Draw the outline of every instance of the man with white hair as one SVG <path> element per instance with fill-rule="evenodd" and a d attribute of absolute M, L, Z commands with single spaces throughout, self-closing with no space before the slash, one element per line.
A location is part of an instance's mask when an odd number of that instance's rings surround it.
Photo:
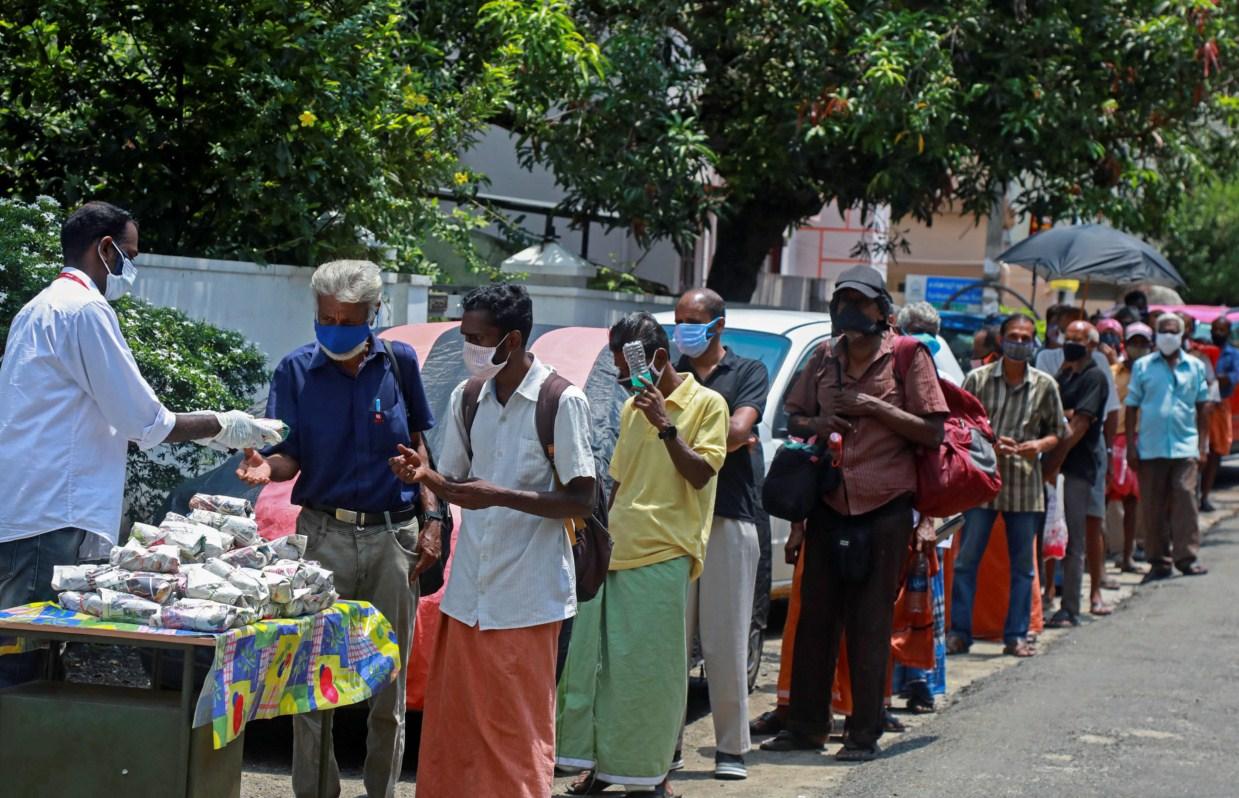
<path fill-rule="evenodd" d="M 900 330 L 907 335 L 927 334 L 931 336 L 937 336 L 940 330 L 941 320 L 939 313 L 930 303 L 922 301 L 912 303 L 902 308 L 899 312 L 897 318 L 897 323 Z"/>
<path fill-rule="evenodd" d="M 1200 539 L 1198 509 L 1195 493 L 1199 462 L 1205 452 L 1209 393 L 1205 370 L 1199 360 L 1186 356 L 1182 348 L 1184 321 L 1173 314 L 1164 314 L 1156 320 L 1156 352 L 1134 363 L 1126 399 L 1127 458 L 1130 466 L 1137 469 L 1141 491 L 1139 509 L 1146 556 L 1151 568 L 1143 579 L 1146 583 L 1170 577 L 1175 566 L 1185 575 L 1202 575 L 1208 572 L 1198 561 Z"/>
<path fill-rule="evenodd" d="M 250 449 L 237 474 L 250 485 L 297 478 L 291 502 L 302 507 L 296 531 L 309 539 L 305 555 L 333 571 L 336 589 L 344 599 L 370 601 L 394 628 L 402 662 L 397 678 L 370 700 L 364 782 L 368 797 L 393 796 L 403 761 L 407 664 L 417 605 L 417 576 L 438 559 L 443 510 L 432 492 L 397 479 L 390 462 L 404 444 L 428 459 L 423 435 L 435 422 L 422 386 L 416 352 L 401 342 L 380 342 L 371 329 L 381 302 L 382 282 L 379 267 L 367 261 L 327 262 L 315 271 L 310 282 L 316 297 L 315 340 L 285 356 L 274 372 L 266 415 L 284 420 L 290 427 L 288 439 L 260 454 Z M 321 722 L 319 712 L 294 717 L 293 790 L 297 796 L 316 796 Z M 339 772 L 333 755 L 329 758 L 334 795 L 339 792 Z"/>

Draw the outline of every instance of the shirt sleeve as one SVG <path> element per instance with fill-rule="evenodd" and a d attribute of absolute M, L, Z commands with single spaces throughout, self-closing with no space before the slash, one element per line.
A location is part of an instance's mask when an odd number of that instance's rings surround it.
<path fill-rule="evenodd" d="M 1043 392 L 1043 427 L 1040 433 L 1040 437 L 1055 435 L 1061 439 L 1066 436 L 1068 431 L 1061 399 L 1057 386 L 1053 386 Z"/>
<path fill-rule="evenodd" d="M 574 479 L 582 477 L 597 478 L 591 440 L 592 419 L 588 401 L 579 388 L 570 387 L 561 395 L 556 417 L 554 433 L 554 458 L 556 474 L 564 485 Z"/>
<path fill-rule="evenodd" d="M 95 301 L 83 306 L 75 316 L 71 344 L 72 350 L 62 361 L 75 381 L 96 403 L 107 422 L 128 440 L 147 450 L 163 442 L 176 424 L 176 415 L 163 406 L 141 374 L 131 351 L 122 334 L 114 312 L 107 306 Z"/>
<path fill-rule="evenodd" d="M 1125 406 L 1137 408 L 1141 405 L 1144 395 L 1144 376 L 1146 369 L 1142 361 L 1138 361 L 1133 364 L 1128 383 L 1128 387 L 1125 402 Z"/>
<path fill-rule="evenodd" d="M 708 389 L 699 388 L 706 396 L 702 419 L 694 437 L 689 446 L 710 465 L 716 474 L 722 467 L 727 455 L 726 442 L 730 418 L 726 402 L 721 395 Z"/>
<path fill-rule="evenodd" d="M 1210 384 L 1208 380 L 1208 371 L 1204 368 L 1202 363 L 1202 368 L 1196 372 L 1198 376 L 1199 382 L 1195 403 L 1200 404 L 1207 403 L 1210 399 Z"/>
<path fill-rule="evenodd" d="M 740 376 L 737 394 L 731 410 L 733 414 L 742 407 L 750 407 L 756 410 L 758 415 L 757 422 L 761 420 L 769 391 L 769 380 L 766 368 L 760 361 L 751 360 L 746 363 Z"/>
<path fill-rule="evenodd" d="M 435 424 L 435 419 L 425 392 L 420 373 L 420 367 L 416 352 L 412 347 L 398 343 L 392 343 L 393 355 L 400 357 L 394 353 L 403 350 L 406 355 L 400 367 L 403 380 L 402 391 L 403 398 L 406 403 L 410 421 L 413 427 L 412 431 L 423 432 L 433 428 Z"/>
<path fill-rule="evenodd" d="M 787 415 L 798 415 L 812 417 L 817 415 L 819 408 L 817 393 L 818 389 L 816 376 L 821 369 L 826 353 L 829 341 L 820 345 L 810 357 L 805 367 L 797 378 L 795 383 L 789 390 L 785 399 L 784 408 Z"/>
<path fill-rule="evenodd" d="M 936 367 L 928 350 L 919 346 L 903 379 L 904 386 L 903 395 L 904 410 L 918 416 L 924 416 L 948 413 L 948 407 L 939 382 Z"/>
<path fill-rule="evenodd" d="M 445 477 L 456 480 L 462 480 L 468 477 L 471 466 L 471 458 L 469 454 L 468 437 L 464 427 L 462 410 L 463 394 L 467 381 L 462 381 L 453 391 L 450 398 L 448 418 L 442 431 L 443 435 L 442 451 L 438 455 L 437 464 L 439 472 Z"/>
<path fill-rule="evenodd" d="M 283 454 L 300 462 L 301 456 L 300 425 L 297 420 L 298 393 L 291 357 L 286 357 L 277 367 L 273 375 L 268 397 L 265 414 L 267 418 L 282 420 L 288 427 L 289 431 L 284 440 L 264 450 L 263 455 Z"/>

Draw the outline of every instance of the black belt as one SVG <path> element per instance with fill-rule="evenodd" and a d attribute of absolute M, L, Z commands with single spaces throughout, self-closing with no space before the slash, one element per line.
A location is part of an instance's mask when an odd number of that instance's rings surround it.
<path fill-rule="evenodd" d="M 416 507 L 412 505 L 400 510 L 384 512 L 364 512 L 318 505 L 308 504 L 311 509 L 331 515 L 338 521 L 360 527 L 383 525 L 389 523 L 401 523 L 417 517 L 418 511 Z"/>

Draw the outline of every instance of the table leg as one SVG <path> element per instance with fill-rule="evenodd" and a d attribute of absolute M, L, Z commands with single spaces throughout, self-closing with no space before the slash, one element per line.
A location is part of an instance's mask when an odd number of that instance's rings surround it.
<path fill-rule="evenodd" d="M 182 650 L 183 656 L 183 664 L 181 684 L 181 709 L 180 738 L 178 743 L 180 779 L 180 794 L 187 797 L 190 793 L 189 775 L 190 771 L 190 758 L 193 712 L 194 652 L 192 648 L 186 647 Z"/>
<path fill-rule="evenodd" d="M 331 786 L 330 781 L 330 769 L 329 765 L 333 750 L 333 734 L 332 730 L 334 709 L 320 712 L 321 723 L 320 728 L 320 752 L 318 790 L 318 798 L 329 798 Z"/>

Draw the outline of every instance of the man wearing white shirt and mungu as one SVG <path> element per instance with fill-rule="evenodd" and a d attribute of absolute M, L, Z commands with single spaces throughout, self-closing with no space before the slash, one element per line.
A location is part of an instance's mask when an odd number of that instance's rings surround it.
<path fill-rule="evenodd" d="M 105 202 L 90 202 L 73 213 L 62 226 L 61 243 L 66 266 L 54 281 L 22 308 L 11 324 L 0 367 L 0 491 L 6 509 L 0 512 L 0 609 L 55 598 L 50 583 L 53 566 L 76 563 L 80 545 L 89 533 L 116 544 L 121 518 L 127 446 L 131 440 L 144 450 L 161 443 L 192 441 L 232 448 L 255 447 L 280 440 L 276 427 L 239 411 L 178 414 L 163 407 L 139 372 L 110 303 L 129 293 L 137 273 L 132 260 L 138 256 L 138 225 L 127 212 Z M 39 652 L 0 658 L 0 688 L 30 680 L 38 673 Z"/>

